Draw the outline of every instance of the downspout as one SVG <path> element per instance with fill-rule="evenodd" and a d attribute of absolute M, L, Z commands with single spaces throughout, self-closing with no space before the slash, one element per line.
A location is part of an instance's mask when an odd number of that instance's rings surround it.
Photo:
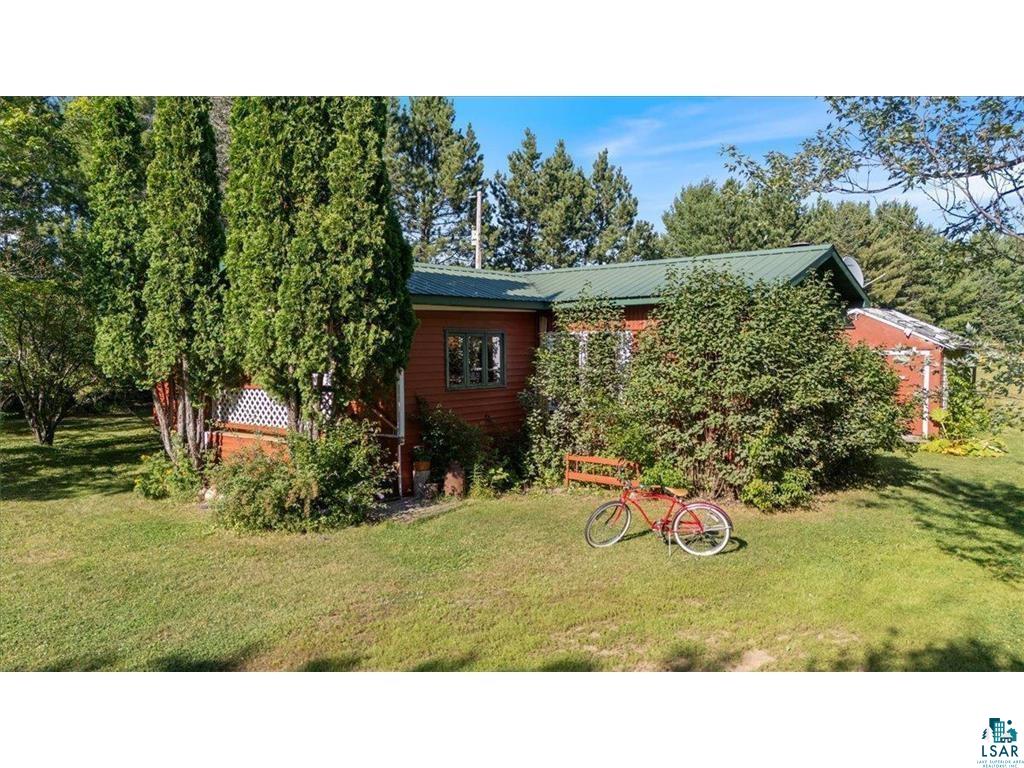
<path fill-rule="evenodd" d="M 399 497 L 404 496 L 402 454 L 405 440 L 406 428 L 405 397 L 405 384 L 404 369 L 399 369 L 396 384 L 396 407 L 397 411 L 396 418 L 398 444 L 397 451 L 398 485 Z"/>
<path fill-rule="evenodd" d="M 404 444 L 406 435 L 405 390 L 405 382 L 404 369 L 399 369 L 396 375 L 396 417 L 394 425 L 395 433 L 381 433 L 379 437 L 397 440 L 397 455 L 398 484 L 399 498 L 403 495 L 404 491 L 402 479 L 402 448 Z M 390 425 L 390 420 L 378 411 L 378 418 Z"/>

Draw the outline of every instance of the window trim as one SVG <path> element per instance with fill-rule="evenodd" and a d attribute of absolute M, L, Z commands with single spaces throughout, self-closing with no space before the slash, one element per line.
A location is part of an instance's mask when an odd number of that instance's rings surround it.
<path fill-rule="evenodd" d="M 444 365 L 445 387 L 447 391 L 494 389 L 505 388 L 507 384 L 507 358 L 506 335 L 503 330 L 483 330 L 476 328 L 468 329 L 452 328 L 444 330 Z M 484 338 L 484 355 L 486 359 L 487 338 L 493 336 L 499 336 L 501 345 L 500 376 L 499 382 L 475 384 L 469 383 L 469 370 L 468 339 L 471 335 Z M 463 384 L 451 385 L 449 362 L 449 340 L 452 336 L 464 339 L 463 358 Z M 484 373 L 486 378 L 487 369 L 485 366 Z"/>

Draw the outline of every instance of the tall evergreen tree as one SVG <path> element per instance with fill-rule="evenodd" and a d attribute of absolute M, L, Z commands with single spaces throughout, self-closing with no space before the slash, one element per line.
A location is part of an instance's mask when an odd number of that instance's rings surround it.
<path fill-rule="evenodd" d="M 230 169 L 224 202 L 224 214 L 227 225 L 225 269 L 229 287 L 225 295 L 225 334 L 227 359 L 262 387 L 287 404 L 296 424 L 297 404 L 286 365 L 287 347 L 281 344 L 276 333 L 276 316 L 280 309 L 279 289 L 293 230 L 294 209 L 290 192 L 290 148 L 299 138 L 291 134 L 291 106 L 287 98 L 269 97 L 239 97 L 233 101 L 229 118 L 229 128 L 232 138 L 228 161 Z"/>
<path fill-rule="evenodd" d="M 161 97 L 157 101 L 152 134 L 154 156 L 147 173 L 147 197 L 144 207 L 147 226 L 142 241 L 142 252 L 148 262 L 146 282 L 143 291 L 149 384 L 170 384 L 176 396 L 177 414 L 169 413 L 154 388 L 154 404 L 166 452 L 176 460 L 182 450 L 197 467 L 202 461 L 201 441 L 205 416 L 204 400 L 218 390 L 221 358 L 221 291 L 220 264 L 224 249 L 224 236 L 221 224 L 214 135 L 208 119 L 209 99 L 194 97 Z M 171 427 L 175 426 L 181 443 L 171 440 Z"/>
<path fill-rule="evenodd" d="M 258 289 L 245 289 L 230 301 L 233 325 L 256 313 L 266 314 L 268 325 L 246 359 L 257 377 L 288 403 L 293 415 L 293 427 L 314 435 L 334 424 L 352 400 L 372 397 L 393 384 L 396 370 L 405 364 L 416 322 L 406 284 L 412 270 L 411 250 L 403 238 L 393 206 L 384 152 L 387 130 L 387 103 L 379 98 L 297 99 L 286 105 L 242 104 L 233 117 L 240 127 L 233 140 L 229 212 L 233 226 L 247 227 L 240 210 L 246 206 L 254 223 L 260 210 L 282 194 L 289 200 L 288 213 L 269 234 L 234 234 L 229 266 L 233 294 L 252 270 L 263 274 Z M 290 138 L 284 154 L 261 145 L 260 135 L 270 136 L 269 145 L 277 143 L 265 113 L 279 110 L 288 126 L 285 134 Z M 271 254 L 272 264 L 254 266 L 243 256 L 248 238 L 276 242 Z M 246 167 L 266 166 L 274 179 L 262 194 L 267 202 L 260 205 L 255 194 L 237 186 L 262 186 L 265 182 L 245 174 Z M 258 113 L 258 119 L 243 120 L 242 111 Z M 261 362 L 260 349 L 271 350 Z M 287 171 L 274 171 L 282 162 Z M 250 258 L 258 258 L 255 244 Z M 234 308 L 236 302 L 249 308 Z"/>
<path fill-rule="evenodd" d="M 387 157 L 396 208 L 406 239 L 412 246 L 414 258 L 419 261 L 471 264 L 475 255 L 471 235 L 475 222 L 475 193 L 483 184 L 483 157 L 471 124 L 464 133 L 455 128 L 455 111 L 451 100 L 443 97 L 411 97 L 407 106 L 401 106 L 396 99 L 390 102 L 390 125 Z"/>
<path fill-rule="evenodd" d="M 495 252 L 487 259 L 490 266 L 514 270 L 533 270 L 543 263 L 539 251 L 539 242 L 543 204 L 541 170 L 541 154 L 537 147 L 536 136 L 527 128 L 520 147 L 508 156 L 508 174 L 497 172 L 491 186 L 496 203 L 497 234 Z"/>
<path fill-rule="evenodd" d="M 145 345 L 143 332 L 144 310 L 142 296 L 146 275 L 146 263 L 140 250 L 140 243 L 145 227 L 143 200 L 145 188 L 145 160 L 141 140 L 142 128 L 134 100 L 129 97 L 92 97 L 73 101 L 69 110 L 83 127 L 80 151 L 91 223 L 88 232 L 88 255 L 84 271 L 96 319 L 95 359 L 106 377 L 122 383 L 137 384 L 145 379 Z"/>
<path fill-rule="evenodd" d="M 589 181 L 593 194 L 591 213 L 592 238 L 585 260 L 588 264 L 628 261 L 639 258 L 652 258 L 652 253 L 648 252 L 653 241 L 652 232 L 647 225 L 638 227 L 637 217 L 638 201 L 632 192 L 632 188 L 622 169 L 610 163 L 606 148 L 595 159 Z"/>
<path fill-rule="evenodd" d="M 755 203 L 751 195 L 737 180 L 729 178 L 720 186 L 710 179 L 685 187 L 662 217 L 665 229 L 663 241 L 666 257 L 679 257 L 747 250 L 756 247 L 757 240 L 753 222 Z"/>
<path fill-rule="evenodd" d="M 585 263 L 589 247 L 594 235 L 591 217 L 593 202 L 593 193 L 582 170 L 575 165 L 565 146 L 564 141 L 559 140 L 553 153 L 540 165 L 541 212 L 540 219 L 539 258 L 542 265 L 552 267 L 569 267 L 578 266 Z"/>
<path fill-rule="evenodd" d="M 228 225 L 228 248 L 225 261 L 229 285 L 225 305 L 229 357 L 236 366 L 288 406 L 290 429 L 297 431 L 314 406 L 307 399 L 320 397 L 313 390 L 309 356 L 318 361 L 325 359 L 327 322 L 315 313 L 323 306 L 324 284 L 332 279 L 326 268 L 331 263 L 318 230 L 330 200 L 326 165 L 342 128 L 342 100 L 338 98 L 251 97 L 235 99 L 230 119 L 232 138 L 229 159 L 230 168 L 225 209 Z M 312 366 L 318 374 L 327 369 Z"/>

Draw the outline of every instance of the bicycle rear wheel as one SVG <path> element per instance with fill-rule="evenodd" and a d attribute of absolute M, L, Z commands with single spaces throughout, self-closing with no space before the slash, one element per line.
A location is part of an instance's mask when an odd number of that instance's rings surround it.
<path fill-rule="evenodd" d="M 620 541 L 627 531 L 631 521 L 631 513 L 629 507 L 621 501 L 612 501 L 602 505 L 595 510 L 589 518 L 585 528 L 585 539 L 589 546 L 598 548 L 610 546 Z"/>
<path fill-rule="evenodd" d="M 685 505 L 676 515 L 672 524 L 672 533 L 677 543 L 684 551 L 697 556 L 709 556 L 721 552 L 729 542 L 732 529 L 732 523 L 726 512 L 716 505 L 706 502 L 695 502 Z"/>

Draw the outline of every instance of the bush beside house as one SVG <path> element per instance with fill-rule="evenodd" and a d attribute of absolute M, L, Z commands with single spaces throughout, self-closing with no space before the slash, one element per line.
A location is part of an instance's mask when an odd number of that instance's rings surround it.
<path fill-rule="evenodd" d="M 813 490 L 856 476 L 876 452 L 900 447 L 907 413 L 896 401 L 898 379 L 874 350 L 848 344 L 843 337 L 844 320 L 837 299 L 825 282 L 811 278 L 798 285 L 759 282 L 751 286 L 740 276 L 703 269 L 670 276 L 650 325 L 638 335 L 628 355 L 623 348 L 622 312 L 597 299 L 555 312 L 559 334 L 539 352 L 528 400 L 532 463 L 538 477 L 551 482 L 559 473 L 564 452 L 615 455 L 637 462 L 645 471 L 645 478 L 685 485 L 692 493 L 714 495 L 733 494 L 763 509 L 803 502 Z"/>

